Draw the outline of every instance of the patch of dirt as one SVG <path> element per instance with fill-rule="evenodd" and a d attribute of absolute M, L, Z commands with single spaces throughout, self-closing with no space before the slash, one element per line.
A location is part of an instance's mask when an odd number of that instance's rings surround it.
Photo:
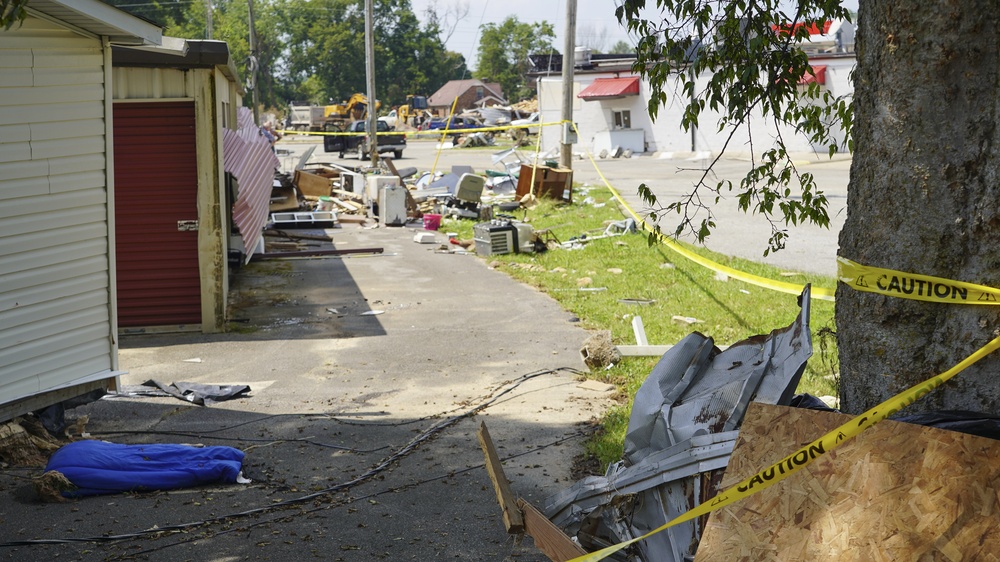
<path fill-rule="evenodd" d="M 597 476 L 605 474 L 600 461 L 595 455 L 585 452 L 574 457 L 570 470 L 573 481 L 579 480 L 587 476 Z M 595 420 L 579 423 L 580 431 L 585 434 L 588 440 L 592 439 L 602 429 L 600 423 Z"/>

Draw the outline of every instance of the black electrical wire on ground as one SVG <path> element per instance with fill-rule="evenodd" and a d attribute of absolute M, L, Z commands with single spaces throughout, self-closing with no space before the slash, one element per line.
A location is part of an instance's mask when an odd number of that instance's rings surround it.
<path fill-rule="evenodd" d="M 154 430 L 118 430 L 120 431 L 90 432 L 91 435 L 164 435 L 186 437 L 192 437 L 200 439 L 211 439 L 219 441 L 232 441 L 256 443 L 278 443 L 287 442 L 308 444 L 324 448 L 328 448 L 355 453 L 372 453 L 388 448 L 387 446 L 370 449 L 357 449 L 345 446 L 319 442 L 309 438 L 299 438 L 291 439 L 277 438 L 269 439 L 261 438 L 229 437 L 207 436 L 208 432 L 192 433 L 176 431 Z"/>
<path fill-rule="evenodd" d="M 234 528 L 218 531 L 208 535 L 200 535 L 183 539 L 179 541 L 136 552 L 131 552 L 116 558 L 109 558 L 109 560 L 124 560 L 146 555 L 172 547 L 213 538 L 219 536 L 237 532 L 244 532 L 253 528 L 270 524 L 284 522 L 294 517 L 305 515 L 327 510 L 380 496 L 389 493 L 397 493 L 461 474 L 485 468 L 485 462 L 420 481 L 390 488 L 335 503 L 330 503 L 307 509 L 288 515 L 283 515 L 264 520 L 260 520 Z M 590 432 L 578 431 L 551 442 L 539 446 L 527 451 L 510 455 L 499 460 L 504 462 L 542 450 L 549 447 L 559 445 L 570 440 L 587 436 Z"/>
<path fill-rule="evenodd" d="M 532 372 L 502 384 L 475 406 L 460 413 L 441 420 L 417 435 L 399 450 L 384 459 L 368 471 L 352 479 L 301 497 L 240 512 L 212 517 L 204 520 L 164 526 L 133 533 L 72 538 L 42 539 L 32 539 L 0 543 L 0 548 L 7 547 L 83 543 L 107 543 L 181 531 L 226 520 L 273 512 L 277 510 L 308 502 L 324 496 L 343 491 L 370 480 L 379 474 L 445 429 L 454 425 L 466 418 L 472 417 L 492 405 L 527 381 L 545 375 L 567 372 L 579 375 L 580 371 L 569 366 Z"/>

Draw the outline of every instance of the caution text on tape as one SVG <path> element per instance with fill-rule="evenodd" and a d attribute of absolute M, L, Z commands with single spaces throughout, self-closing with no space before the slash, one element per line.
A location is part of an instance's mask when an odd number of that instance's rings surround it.
<path fill-rule="evenodd" d="M 842 257 L 838 257 L 838 279 L 855 290 L 914 300 L 929 302 L 957 304 L 992 305 L 1000 305 L 1000 289 L 976 284 L 936 277 L 862 265 Z"/>

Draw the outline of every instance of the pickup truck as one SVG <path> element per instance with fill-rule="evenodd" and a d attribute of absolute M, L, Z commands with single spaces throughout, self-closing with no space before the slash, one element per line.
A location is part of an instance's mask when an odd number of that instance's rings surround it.
<path fill-rule="evenodd" d="M 324 152 L 338 152 L 341 159 L 347 153 L 356 154 L 359 160 L 365 160 L 370 151 L 366 135 L 359 134 L 355 135 L 328 135 L 324 137 Z M 385 121 L 377 120 L 377 149 L 379 153 L 392 152 L 396 159 L 402 158 L 403 151 L 406 146 L 406 139 L 405 134 L 391 133 L 391 129 Z M 356 133 L 365 133 L 367 121 L 352 121 L 343 132 Z"/>

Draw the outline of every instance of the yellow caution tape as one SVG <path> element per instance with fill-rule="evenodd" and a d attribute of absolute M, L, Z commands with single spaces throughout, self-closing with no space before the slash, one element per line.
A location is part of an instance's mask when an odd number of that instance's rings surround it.
<path fill-rule="evenodd" d="M 798 295 L 802 293 L 804 286 L 798 284 L 778 281 L 744 272 L 718 263 L 697 254 L 687 249 L 656 230 L 639 216 L 628 204 L 606 178 L 594 159 L 588 150 L 588 157 L 601 179 L 620 204 L 642 229 L 654 234 L 667 247 L 686 258 L 706 268 L 753 285 L 789 294 Z M 819 287 L 813 287 L 811 291 L 811 298 L 819 300 L 834 301 L 835 290 Z"/>
<path fill-rule="evenodd" d="M 408 137 L 418 135 L 426 136 L 437 135 L 451 136 L 457 134 L 488 132 L 497 132 L 508 131 L 512 129 L 522 129 L 560 125 L 562 121 L 557 122 L 535 123 L 523 125 L 510 125 L 486 127 L 474 127 L 454 129 L 431 129 L 419 131 L 386 131 L 376 132 L 376 135 L 388 135 L 399 134 Z M 282 134 L 329 136 L 362 136 L 368 134 L 364 132 L 309 131 L 277 130 Z"/>
<path fill-rule="evenodd" d="M 842 257 L 838 257 L 838 276 L 841 281 L 856 290 L 889 296 L 929 302 L 956 304 L 993 305 L 1000 305 L 1000 289 L 971 283 L 862 265 Z"/>
<path fill-rule="evenodd" d="M 706 514 L 759 492 L 782 480 L 810 463 L 817 458 L 856 436 L 866 429 L 889 417 L 923 397 L 987 355 L 1000 348 L 1000 337 L 994 339 L 950 369 L 902 392 L 849 421 L 752 476 L 721 492 L 711 500 L 696 507 L 642 536 L 572 559 L 571 562 L 596 562 L 636 542 L 643 540 L 668 528 Z"/>

